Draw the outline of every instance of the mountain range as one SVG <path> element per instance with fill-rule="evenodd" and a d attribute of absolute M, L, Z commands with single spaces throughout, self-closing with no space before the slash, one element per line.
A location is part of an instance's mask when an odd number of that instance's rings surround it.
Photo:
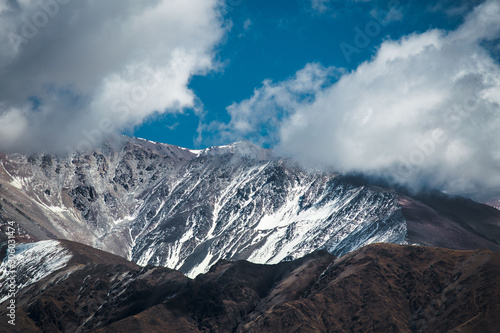
<path fill-rule="evenodd" d="M 433 190 L 415 193 L 358 176 L 343 175 L 331 170 L 311 168 L 247 142 L 196 150 L 134 138 L 125 137 L 107 141 L 92 151 L 57 154 L 0 153 L 0 257 L 4 258 L 0 267 L 0 317 L 4 316 L 8 292 L 7 230 L 16 240 L 17 323 L 14 331 L 25 332 L 268 332 L 272 331 L 289 332 L 377 331 L 390 332 L 495 332 L 498 326 L 500 281 L 500 211 L 492 206 Z M 2 330 L 12 329 L 6 322 L 0 322 Z"/>
<path fill-rule="evenodd" d="M 125 137 L 122 141 L 107 142 L 94 151 L 61 156 L 45 154 L 0 154 L 0 222 L 5 231 L 8 221 L 16 221 L 17 235 L 30 241 L 54 239 L 68 239 L 119 255 L 140 265 L 157 265 L 179 270 L 192 277 L 205 272 L 219 259 L 248 260 L 255 263 L 272 264 L 299 258 L 320 248 L 339 256 L 374 242 L 430 245 L 462 250 L 482 248 L 500 252 L 500 210 L 459 197 L 450 197 L 436 191 L 413 196 L 388 188 L 355 181 L 332 171 L 310 169 L 247 142 L 195 151 L 165 144 Z"/>

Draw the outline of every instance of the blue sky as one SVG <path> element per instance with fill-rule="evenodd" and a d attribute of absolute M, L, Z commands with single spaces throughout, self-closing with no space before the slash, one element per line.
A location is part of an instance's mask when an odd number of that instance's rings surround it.
<path fill-rule="evenodd" d="M 325 1 L 322 8 L 315 8 L 310 0 L 277 0 L 273 1 L 257 0 L 241 0 L 227 6 L 223 18 L 231 28 L 217 48 L 216 58 L 221 64 L 221 68 L 204 75 L 193 76 L 189 84 L 203 106 L 202 120 L 193 109 L 184 112 L 151 117 L 133 131 L 133 135 L 157 141 L 193 148 L 205 147 L 217 143 L 223 144 L 230 143 L 209 138 L 199 139 L 197 131 L 200 122 L 222 121 L 227 122 L 231 119 L 225 108 L 235 102 L 239 102 L 251 96 L 254 89 L 260 86 L 262 81 L 270 79 L 276 82 L 289 78 L 308 63 L 317 62 L 327 67 L 333 66 L 350 71 L 373 56 L 382 42 L 388 39 L 397 40 L 406 35 L 436 28 L 451 30 L 463 22 L 464 16 L 472 6 L 472 2 L 465 8 L 449 13 L 448 11 L 463 5 L 448 6 L 444 1 L 441 8 L 437 8 L 436 1 Z M 361 48 L 356 47 L 355 38 L 358 34 L 357 27 L 364 33 L 366 28 L 371 34 Z M 341 47 L 342 42 L 357 48 L 353 54 L 349 48 L 345 49 L 350 58 L 345 57 Z M 388 18 L 385 11 L 393 11 Z"/>

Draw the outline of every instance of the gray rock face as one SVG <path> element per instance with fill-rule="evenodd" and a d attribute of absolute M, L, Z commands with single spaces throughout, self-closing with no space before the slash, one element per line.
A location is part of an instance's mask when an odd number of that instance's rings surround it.
<path fill-rule="evenodd" d="M 341 255 L 373 242 L 408 243 L 407 223 L 398 202 L 399 196 L 396 192 L 375 187 L 354 185 L 342 180 L 337 174 L 306 169 L 246 142 L 194 151 L 174 146 L 128 137 L 122 144 L 107 143 L 93 152 L 62 157 L 45 155 L 0 154 L 0 223 L 15 220 L 25 232 L 35 239 L 63 238 L 79 242 L 120 255 L 141 265 L 152 264 L 177 269 L 191 276 L 204 272 L 219 259 L 245 259 L 257 263 L 272 263 L 299 258 L 320 248 Z"/>

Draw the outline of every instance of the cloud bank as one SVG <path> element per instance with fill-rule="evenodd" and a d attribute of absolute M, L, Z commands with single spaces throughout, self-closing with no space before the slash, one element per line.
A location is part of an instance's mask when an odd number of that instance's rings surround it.
<path fill-rule="evenodd" d="M 466 191 L 500 186 L 500 67 L 485 45 L 498 47 L 500 32 L 500 1 L 487 1 L 470 13 L 460 27 L 453 31 L 430 30 L 420 34 L 413 34 L 396 41 L 385 41 L 372 59 L 362 64 L 355 70 L 342 76 L 332 84 L 324 84 L 332 69 L 310 64 L 289 80 L 278 83 L 267 81 L 249 99 L 230 106 L 228 111 L 232 118 L 229 124 L 219 126 L 225 135 L 234 138 L 251 138 L 262 134 L 262 128 L 276 128 L 266 138 L 278 150 L 312 163 L 331 166 L 342 172 L 361 172 L 371 175 L 391 175 L 395 181 L 417 187 L 425 185 L 449 191 Z M 304 91 L 308 97 L 303 99 Z"/>
<path fill-rule="evenodd" d="M 147 117 L 157 112 L 180 112 L 184 109 L 196 107 L 196 97 L 187 85 L 194 74 L 203 74 L 217 66 L 214 62 L 214 49 L 226 32 L 217 0 L 147 0 L 143 1 L 123 0 L 91 1 L 61 0 L 10 0 L 0 5 L 0 142 L 0 148 L 6 150 L 50 150 L 85 149 L 91 143 L 98 142 L 103 135 L 114 133 L 141 123 Z"/>

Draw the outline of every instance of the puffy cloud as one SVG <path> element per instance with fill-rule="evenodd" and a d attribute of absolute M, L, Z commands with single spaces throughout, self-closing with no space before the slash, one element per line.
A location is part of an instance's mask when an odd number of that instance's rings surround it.
<path fill-rule="evenodd" d="M 220 141 L 232 141 L 244 138 L 261 145 L 277 144 L 279 136 L 276 130 L 281 125 L 282 121 L 291 115 L 302 105 L 313 100 L 317 91 L 324 89 L 335 77 L 339 75 L 340 71 L 334 68 L 326 68 L 317 63 L 307 65 L 301 70 L 296 73 L 294 77 L 284 82 L 274 83 L 270 80 L 265 80 L 262 87 L 255 89 L 253 96 L 247 100 L 230 105 L 227 110 L 231 117 L 231 121 L 227 124 L 218 122 L 214 122 L 200 129 L 205 134 L 210 133 Z"/>
<path fill-rule="evenodd" d="M 397 41 L 385 41 L 372 59 L 360 65 L 356 70 L 344 74 L 335 82 L 325 87 L 320 80 L 302 80 L 300 75 L 314 70 L 316 78 L 326 77 L 329 70 L 316 65 L 309 65 L 293 79 L 280 83 L 272 84 L 267 81 L 249 99 L 228 108 L 232 118 L 227 132 L 251 138 L 268 119 L 277 130 L 269 136 L 269 143 L 276 143 L 276 149 L 306 161 L 332 166 L 342 172 L 356 171 L 379 176 L 392 175 L 396 181 L 415 186 L 432 186 L 451 191 L 463 191 L 500 185 L 500 67 L 484 46 L 484 42 L 498 41 L 500 30 L 500 1 L 489 1 L 477 7 L 455 31 L 448 32 L 437 30 L 407 36 Z M 310 98 L 300 99 L 302 91 L 307 91 Z M 289 87 L 300 86 L 299 94 Z"/>
<path fill-rule="evenodd" d="M 213 61 L 214 49 L 225 33 L 224 23 L 219 11 L 222 4 L 217 0 L 148 0 L 140 2 L 129 0 L 87 1 L 65 0 L 12 0 L 0 6 L 0 43 L 4 46 L 0 51 L 0 119 L 2 126 L 9 124 L 9 131 L 0 131 L 0 148 L 5 149 L 44 149 L 48 150 L 84 147 L 82 139 L 97 142 L 102 135 L 136 125 L 155 112 L 178 112 L 196 106 L 196 95 L 187 87 L 192 75 L 203 74 L 217 66 Z"/>

